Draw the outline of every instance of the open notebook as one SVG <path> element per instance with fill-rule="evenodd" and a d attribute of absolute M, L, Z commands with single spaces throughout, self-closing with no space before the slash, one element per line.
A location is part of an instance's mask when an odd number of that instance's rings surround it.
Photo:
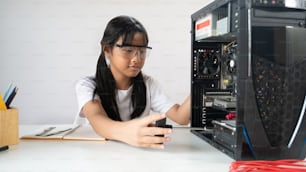
<path fill-rule="evenodd" d="M 106 140 L 106 139 L 96 134 L 95 132 L 90 125 L 49 125 L 51 126 L 46 126 L 35 129 L 32 134 L 21 136 L 20 139 L 28 139 L 47 140 L 77 140 L 98 141 L 102 141 Z"/>

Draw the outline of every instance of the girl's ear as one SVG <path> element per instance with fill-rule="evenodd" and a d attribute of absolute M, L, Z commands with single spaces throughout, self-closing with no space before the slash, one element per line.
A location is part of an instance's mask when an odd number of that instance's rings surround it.
<path fill-rule="evenodd" d="M 110 63 L 110 61 L 109 57 L 111 57 L 111 48 L 109 46 L 105 45 L 102 47 L 102 50 L 104 54 L 105 60 L 108 67 L 109 67 Z"/>
<path fill-rule="evenodd" d="M 103 45 L 102 48 L 103 54 L 104 52 L 105 57 L 110 57 L 111 54 L 111 50 L 110 46 L 106 45 Z"/>

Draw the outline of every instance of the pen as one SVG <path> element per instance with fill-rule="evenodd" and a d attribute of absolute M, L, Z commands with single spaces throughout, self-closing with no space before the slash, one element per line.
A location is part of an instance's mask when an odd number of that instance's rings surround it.
<path fill-rule="evenodd" d="M 68 132 L 64 135 L 68 135 L 72 133 L 77 129 L 80 127 L 81 127 L 81 125 L 77 125 L 77 126 L 73 128 Z"/>
<path fill-rule="evenodd" d="M 67 131 L 72 130 L 72 128 L 68 128 L 68 129 L 58 131 L 45 135 L 46 136 L 50 136 L 59 134 Z"/>
<path fill-rule="evenodd" d="M 7 108 L 9 108 L 10 105 L 14 98 L 17 93 L 18 89 L 17 87 L 14 87 L 13 91 L 11 93 L 7 99 L 5 103 Z"/>
<path fill-rule="evenodd" d="M 8 87 L 3 97 L 3 100 L 6 101 L 10 92 L 12 88 L 12 84 L 11 82 L 8 86 Z"/>
<path fill-rule="evenodd" d="M 46 134 L 55 128 L 57 127 L 49 127 L 45 129 L 41 132 L 35 135 L 36 136 L 42 136 Z"/>

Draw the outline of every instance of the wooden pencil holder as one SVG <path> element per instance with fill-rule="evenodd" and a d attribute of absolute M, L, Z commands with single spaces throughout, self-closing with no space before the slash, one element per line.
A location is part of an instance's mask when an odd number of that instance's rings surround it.
<path fill-rule="evenodd" d="M 19 143 L 19 139 L 18 116 L 18 109 L 14 108 L 10 108 L 12 109 L 2 110 L 0 110 L 0 147 L 5 146 L 14 145 Z"/>

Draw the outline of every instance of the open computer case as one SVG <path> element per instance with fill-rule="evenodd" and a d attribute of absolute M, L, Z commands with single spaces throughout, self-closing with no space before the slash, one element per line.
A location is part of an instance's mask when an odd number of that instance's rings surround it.
<path fill-rule="evenodd" d="M 191 129 L 191 132 L 198 136 L 217 149 L 237 160 L 258 159 L 286 159 L 291 158 L 304 159 L 306 154 L 306 31 L 306 0 L 216 0 L 191 15 L 191 127 L 201 129 Z"/>

